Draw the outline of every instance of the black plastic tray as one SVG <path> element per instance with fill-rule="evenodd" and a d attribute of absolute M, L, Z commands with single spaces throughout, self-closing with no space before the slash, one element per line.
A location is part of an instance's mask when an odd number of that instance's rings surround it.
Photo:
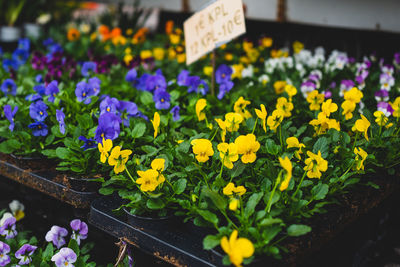
<path fill-rule="evenodd" d="M 51 179 L 56 176 L 56 173 L 48 172 L 33 172 L 29 170 L 25 170 L 15 165 L 3 160 L 0 160 L 0 175 L 41 192 L 60 200 L 71 205 L 75 207 L 75 208 L 86 209 L 90 208 L 90 205 L 93 200 L 99 196 L 96 192 L 82 192 L 76 191 L 70 188 L 63 184 L 56 182 Z"/>
<path fill-rule="evenodd" d="M 121 206 L 121 201 L 116 198 L 110 197 L 102 197 L 92 202 L 91 210 L 89 216 L 89 222 L 96 227 L 118 238 L 122 238 L 122 240 L 171 264 L 177 266 L 220 266 L 212 262 L 209 252 L 205 251 L 202 246 L 202 241 L 206 234 L 205 229 L 196 227 L 191 223 L 182 224 L 177 220 L 176 224 L 167 224 L 166 227 L 160 227 L 153 229 L 149 227 L 145 229 L 141 228 L 136 228 L 128 224 L 126 220 L 126 216 L 120 216 L 116 215 L 111 211 Z"/>

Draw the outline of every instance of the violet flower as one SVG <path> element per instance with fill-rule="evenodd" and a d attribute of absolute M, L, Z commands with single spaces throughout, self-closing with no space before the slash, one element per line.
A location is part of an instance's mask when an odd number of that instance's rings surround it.
<path fill-rule="evenodd" d="M 1 86 L 1 90 L 5 95 L 6 97 L 9 94 L 14 96 L 16 95 L 17 87 L 14 81 L 15 80 L 9 79 L 5 79 L 2 84 Z"/>
<path fill-rule="evenodd" d="M 26 96 L 25 99 L 26 100 L 31 102 L 35 102 L 39 100 L 43 100 L 42 96 L 38 94 L 30 94 Z"/>
<path fill-rule="evenodd" d="M 83 102 L 85 104 L 89 104 L 91 103 L 91 99 L 90 96 L 93 95 L 94 92 L 92 92 L 91 88 L 85 81 L 81 81 L 76 85 L 75 94 L 79 102 Z"/>
<path fill-rule="evenodd" d="M 80 241 L 81 239 L 83 240 L 87 238 L 88 232 L 88 227 L 86 223 L 78 219 L 75 219 L 70 222 L 70 225 L 73 231 L 71 238 L 77 241 L 78 245 L 80 245 Z"/>
<path fill-rule="evenodd" d="M 14 238 L 17 234 L 16 227 L 15 222 L 16 224 L 16 218 L 14 217 L 8 217 L 7 220 L 6 218 L 0 228 L 0 235 L 5 236 L 5 239 L 9 239 Z"/>
<path fill-rule="evenodd" d="M 35 81 L 38 83 L 43 83 L 43 75 L 42 74 L 38 74 L 37 76 L 36 74 Z"/>
<path fill-rule="evenodd" d="M 100 104 L 100 115 L 102 115 L 106 113 L 112 113 L 116 114 L 119 107 L 120 102 L 115 98 L 111 98 L 108 96 L 106 96 L 105 99 L 102 100 Z"/>
<path fill-rule="evenodd" d="M 47 242 L 52 242 L 58 249 L 63 246 L 66 242 L 64 238 L 64 237 L 68 235 L 68 231 L 64 228 L 55 225 L 51 227 L 50 231 L 46 234 L 45 238 Z"/>
<path fill-rule="evenodd" d="M 98 142 L 102 142 L 102 138 L 114 140 L 115 139 L 119 136 L 120 130 L 120 126 L 121 120 L 118 116 L 113 113 L 109 112 L 108 112 L 101 115 L 100 116 L 98 120 L 98 126 L 96 130 L 94 139 Z"/>
<path fill-rule="evenodd" d="M 81 72 L 82 76 L 87 77 L 91 74 L 89 73 L 94 73 L 96 69 L 97 65 L 95 62 L 89 61 L 88 62 L 84 62 L 82 66 Z"/>
<path fill-rule="evenodd" d="M 43 70 L 45 67 L 47 63 L 47 57 L 41 53 L 37 51 L 36 50 L 33 54 L 31 62 L 32 66 L 33 69 L 38 70 Z"/>
<path fill-rule="evenodd" d="M 187 70 L 182 70 L 178 76 L 177 79 L 177 84 L 181 86 L 188 86 L 187 81 L 189 77 L 189 71 Z"/>
<path fill-rule="evenodd" d="M 393 111 L 394 111 L 392 107 L 389 103 L 385 102 L 379 102 L 377 105 L 377 109 L 378 111 L 382 111 L 386 117 L 390 117 L 388 116 L 392 115 Z"/>
<path fill-rule="evenodd" d="M 224 83 L 228 81 L 230 81 L 232 73 L 233 73 L 232 68 L 224 64 L 221 64 L 217 69 L 215 73 L 215 75 L 216 83 L 220 84 Z"/>
<path fill-rule="evenodd" d="M 146 87 L 147 81 L 151 76 L 151 75 L 146 73 L 144 74 L 137 80 L 136 87 L 138 90 L 145 91 L 147 90 L 147 85 Z"/>
<path fill-rule="evenodd" d="M 10 123 L 10 124 L 9 128 L 11 132 L 13 131 L 15 126 L 14 119 L 15 115 L 18 110 L 18 106 L 15 106 L 13 110 L 10 105 L 9 106 L 8 104 L 4 106 L 4 112 L 5 116 Z"/>
<path fill-rule="evenodd" d="M 219 92 L 217 96 L 217 98 L 221 100 L 227 92 L 229 92 L 233 87 L 234 83 L 231 81 L 227 81 L 223 83 L 220 83 L 219 86 Z"/>
<path fill-rule="evenodd" d="M 101 81 L 100 79 L 96 77 L 93 77 L 88 80 L 88 87 L 89 87 L 91 91 L 91 95 L 96 96 L 100 93 L 100 89 Z"/>
<path fill-rule="evenodd" d="M 38 101 L 31 103 L 29 110 L 30 110 L 29 113 L 32 119 L 33 119 L 40 122 L 44 121 L 45 119 L 48 115 L 47 111 L 46 111 L 48 107 L 47 106 L 44 102 L 39 100 L 40 101 Z"/>
<path fill-rule="evenodd" d="M 36 246 L 33 246 L 29 244 L 25 244 L 15 253 L 15 257 L 20 260 L 18 263 L 20 265 L 27 265 L 31 263 L 32 262 L 32 258 L 31 257 L 37 248 Z"/>
<path fill-rule="evenodd" d="M 47 86 L 45 90 L 45 94 L 48 95 L 49 95 L 48 101 L 53 102 L 54 102 L 56 96 L 59 92 L 58 83 L 56 80 L 52 80 Z"/>
<path fill-rule="evenodd" d="M 170 95 L 166 90 L 159 88 L 154 91 L 153 100 L 154 100 L 156 109 L 160 110 L 161 109 L 168 109 L 170 106 Z"/>
<path fill-rule="evenodd" d="M 87 138 L 83 136 L 79 136 L 79 140 L 84 142 L 84 143 L 81 147 L 85 152 L 88 148 L 89 149 L 97 147 L 97 142 L 93 139 L 87 139 Z"/>
<path fill-rule="evenodd" d="M 137 117 L 139 112 L 137 105 L 133 102 L 127 101 L 119 101 L 118 109 L 119 113 L 120 118 L 121 117 L 123 124 L 128 128 L 130 123 L 129 120 L 132 117 Z"/>
<path fill-rule="evenodd" d="M 389 92 L 385 90 L 380 90 L 376 92 L 375 93 L 374 95 L 377 102 L 384 101 L 388 101 L 389 99 Z"/>
<path fill-rule="evenodd" d="M 167 84 L 165 78 L 162 74 L 160 70 L 158 70 L 155 75 L 153 75 L 147 78 L 146 83 L 146 90 L 151 92 L 157 89 L 162 89 L 166 90 L 167 86 Z"/>
<path fill-rule="evenodd" d="M 40 84 L 39 85 L 35 85 L 33 88 L 33 90 L 37 92 L 38 94 L 42 96 L 45 95 L 46 87 L 44 85 Z"/>
<path fill-rule="evenodd" d="M 11 260 L 10 256 L 6 255 L 10 252 L 10 248 L 9 245 L 5 243 L 0 241 L 0 266 L 4 266 L 8 265 L 11 261 Z"/>
<path fill-rule="evenodd" d="M 35 136 L 46 136 L 48 133 L 48 129 L 47 125 L 42 122 L 35 122 L 28 125 L 29 128 L 32 129 L 32 134 Z"/>
<path fill-rule="evenodd" d="M 173 107 L 170 111 L 171 115 L 172 113 L 173 119 L 174 121 L 178 121 L 180 118 L 180 113 L 179 115 L 180 109 L 181 108 L 177 105 Z"/>
<path fill-rule="evenodd" d="M 74 267 L 73 263 L 77 260 L 77 256 L 73 250 L 69 248 L 62 248 L 59 252 L 52 256 L 51 261 L 55 262 L 55 265 L 58 267 Z"/>
<path fill-rule="evenodd" d="M 125 77 L 125 80 L 130 83 L 133 85 L 131 86 L 135 86 L 138 81 L 136 68 L 135 70 L 133 67 L 132 69 L 128 71 Z"/>
<path fill-rule="evenodd" d="M 64 135 L 65 133 L 65 124 L 64 120 L 65 118 L 65 114 L 63 113 L 63 109 L 59 110 L 57 108 L 56 113 L 56 118 L 59 123 L 59 127 L 60 133 Z"/>
<path fill-rule="evenodd" d="M 193 92 L 200 93 L 205 96 L 208 91 L 208 84 L 203 80 L 199 78 L 201 77 L 196 76 L 192 76 L 188 78 L 186 82 L 187 86 L 189 86 L 188 90 L 188 94 L 189 93 Z M 229 82 L 224 82 L 226 83 L 230 82 L 228 81 Z"/>

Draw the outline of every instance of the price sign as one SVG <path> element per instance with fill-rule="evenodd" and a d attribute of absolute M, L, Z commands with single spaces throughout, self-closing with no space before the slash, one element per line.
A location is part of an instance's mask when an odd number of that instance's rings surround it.
<path fill-rule="evenodd" d="M 184 22 L 184 27 L 186 50 L 186 64 L 188 65 L 194 62 L 205 54 L 211 51 L 219 44 L 225 43 L 246 32 L 242 0 L 218 0 L 192 16 Z"/>

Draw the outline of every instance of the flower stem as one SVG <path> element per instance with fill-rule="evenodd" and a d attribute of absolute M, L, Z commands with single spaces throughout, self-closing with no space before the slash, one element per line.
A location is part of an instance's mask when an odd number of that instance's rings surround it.
<path fill-rule="evenodd" d="M 355 151 L 354 150 L 356 143 L 357 140 L 359 135 L 359 133 L 357 130 L 355 138 L 351 151 Z"/>
<path fill-rule="evenodd" d="M 267 204 L 266 209 L 265 211 L 269 213 L 272 205 L 272 200 L 276 190 L 277 186 L 279 183 L 281 179 L 281 177 L 282 171 L 281 171 L 278 176 L 275 182 L 275 184 L 271 193 Z"/>
<path fill-rule="evenodd" d="M 136 184 L 136 182 L 130 173 L 127 167 L 125 165 L 125 169 L 128 175 L 134 184 Z"/>
<path fill-rule="evenodd" d="M 258 120 L 258 117 L 257 117 L 255 122 L 254 125 L 252 132 L 252 134 L 254 134 Z"/>
<path fill-rule="evenodd" d="M 306 175 L 307 171 L 305 171 L 302 177 L 298 186 L 296 190 L 292 196 L 293 199 L 297 194 L 298 191 L 301 186 L 304 179 Z"/>
<path fill-rule="evenodd" d="M 279 135 L 280 143 L 282 150 L 284 149 L 283 145 L 282 136 L 282 127 L 280 123 L 279 128 Z"/>

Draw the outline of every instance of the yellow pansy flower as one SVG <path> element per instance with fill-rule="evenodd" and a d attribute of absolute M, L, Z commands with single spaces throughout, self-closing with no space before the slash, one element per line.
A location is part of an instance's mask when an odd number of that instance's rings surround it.
<path fill-rule="evenodd" d="M 247 100 L 245 100 L 242 96 L 235 102 L 234 106 L 234 110 L 237 114 L 238 113 L 243 116 L 243 118 L 247 119 L 253 116 L 251 114 L 247 109 L 246 111 L 246 106 L 250 104 L 251 104 L 251 102 Z"/>
<path fill-rule="evenodd" d="M 229 257 L 231 263 L 237 267 L 240 267 L 242 263 L 244 258 L 248 258 L 252 256 L 254 252 L 254 246 L 251 241 L 245 238 L 238 238 L 238 232 L 239 231 L 235 230 L 231 233 L 231 235 L 229 239 L 225 236 L 221 239 L 221 246 L 222 248 Z"/>
<path fill-rule="evenodd" d="M 115 146 L 112 150 L 110 155 L 108 158 L 108 163 L 110 166 L 114 166 L 114 173 L 117 174 L 124 171 L 125 169 L 125 165 L 129 158 L 129 154 L 130 156 L 132 153 L 132 151 L 127 149 L 128 150 L 122 150 L 121 152 L 121 147 L 119 146 Z"/>
<path fill-rule="evenodd" d="M 211 76 L 213 71 L 213 67 L 211 66 L 205 66 L 203 69 L 203 73 L 207 76 Z"/>
<path fill-rule="evenodd" d="M 311 120 L 309 124 L 313 126 L 315 130 L 317 135 L 324 134 L 326 133 L 326 130 L 333 128 L 337 130 L 338 131 L 340 131 L 340 124 L 334 119 L 329 119 L 324 112 L 320 112 L 318 115 L 318 119 Z"/>
<path fill-rule="evenodd" d="M 235 143 L 237 146 L 238 150 L 238 154 L 242 155 L 241 159 L 243 163 L 253 163 L 256 159 L 256 153 L 259 149 L 260 147 L 260 143 L 256 140 L 256 136 L 253 134 L 247 134 L 246 136 L 242 135 L 241 135 L 235 139 Z"/>
<path fill-rule="evenodd" d="M 220 128 L 221 128 L 222 132 L 221 130 L 221 138 L 223 142 L 225 142 L 226 132 L 227 127 L 227 123 L 221 119 L 217 118 L 215 120 Z"/>
<path fill-rule="evenodd" d="M 161 158 L 158 158 L 154 159 L 151 163 L 151 168 L 154 170 L 158 171 L 160 174 L 165 168 L 165 159 Z"/>
<path fill-rule="evenodd" d="M 342 104 L 341 106 L 343 110 L 341 114 L 345 116 L 345 120 L 348 120 L 352 118 L 353 117 L 353 113 L 351 113 L 355 110 L 356 104 L 357 103 L 347 100 L 345 100 Z"/>
<path fill-rule="evenodd" d="M 123 60 L 126 65 L 129 65 L 132 60 L 133 60 L 133 56 L 131 54 L 128 54 L 124 55 L 124 56 Z"/>
<path fill-rule="evenodd" d="M 147 59 L 151 57 L 152 57 L 152 52 L 149 50 L 142 50 L 140 53 L 141 60 L 142 59 Z"/>
<path fill-rule="evenodd" d="M 225 114 L 225 120 L 226 130 L 230 132 L 233 132 L 238 131 L 239 127 L 243 120 L 243 118 L 241 114 L 237 113 L 230 112 L 230 113 Z"/>
<path fill-rule="evenodd" d="M 331 113 L 336 112 L 338 108 L 337 104 L 333 103 L 332 100 L 333 99 L 328 99 L 328 100 L 322 103 L 322 105 L 321 109 L 324 114 L 328 117 L 329 117 Z"/>
<path fill-rule="evenodd" d="M 273 86 L 276 94 L 282 94 L 284 92 L 285 88 L 285 87 L 287 84 L 287 82 L 285 81 L 277 81 L 275 82 L 274 82 Z"/>
<path fill-rule="evenodd" d="M 214 155 L 214 152 L 212 147 L 212 143 L 207 139 L 195 139 L 191 141 L 192 148 L 196 158 L 199 162 L 204 162 L 208 161 L 209 157 Z"/>
<path fill-rule="evenodd" d="M 103 136 L 102 143 L 98 143 L 98 149 L 101 154 L 100 159 L 101 162 L 104 163 L 105 163 L 109 155 L 108 153 L 111 149 L 113 145 L 112 142 L 112 140 L 110 139 L 105 140 Z"/>
<path fill-rule="evenodd" d="M 355 87 L 354 87 L 348 91 L 344 92 L 344 99 L 355 103 L 358 104 L 361 100 L 363 97 L 363 93 Z"/>
<path fill-rule="evenodd" d="M 317 90 L 314 90 L 307 95 L 307 99 L 306 99 L 308 103 L 310 103 L 309 109 L 312 111 L 316 110 L 320 110 L 320 104 L 324 102 L 324 94 L 320 94 Z"/>
<path fill-rule="evenodd" d="M 238 159 L 239 158 L 237 145 L 233 143 L 222 143 L 218 144 L 217 148 L 220 153 L 220 157 L 223 164 L 223 165 L 229 169 L 232 169 L 233 167 L 233 162 L 236 162 Z"/>
<path fill-rule="evenodd" d="M 297 90 L 296 87 L 292 86 L 294 85 L 287 84 L 284 88 L 285 92 L 287 93 L 289 97 L 289 101 L 291 101 L 293 96 L 295 96 L 297 94 Z"/>
<path fill-rule="evenodd" d="M 393 111 L 392 115 L 397 118 L 400 117 L 400 97 L 397 97 L 393 103 L 389 102 L 389 103 L 391 106 L 393 110 Z"/>
<path fill-rule="evenodd" d="M 394 124 L 390 123 L 388 125 L 388 117 L 381 111 L 375 111 L 373 115 L 376 117 L 375 122 L 380 126 L 385 126 L 387 128 L 391 127 Z"/>
<path fill-rule="evenodd" d="M 157 179 L 159 175 L 160 174 L 156 171 L 152 169 L 148 169 L 150 170 L 142 171 L 137 171 L 137 173 L 139 176 L 139 177 L 136 181 L 136 183 L 140 185 L 140 190 L 144 191 L 142 192 L 146 192 L 150 191 L 151 192 L 155 190 L 159 184 L 158 180 Z"/>
<path fill-rule="evenodd" d="M 250 50 L 246 51 L 247 56 L 249 59 L 251 63 L 252 63 L 256 62 L 260 54 L 260 52 L 255 48 L 251 49 L 248 49 Z"/>
<path fill-rule="evenodd" d="M 243 186 L 235 186 L 234 183 L 230 182 L 223 188 L 223 194 L 229 196 L 236 195 L 240 196 L 246 193 L 246 188 Z"/>
<path fill-rule="evenodd" d="M 244 68 L 244 65 L 242 64 L 236 64 L 232 65 L 233 72 L 231 76 L 231 79 L 237 78 L 240 79 L 242 78 L 242 72 Z"/>
<path fill-rule="evenodd" d="M 178 44 L 180 41 L 180 35 L 172 33 L 172 34 L 169 35 L 170 42 L 173 44 Z"/>
<path fill-rule="evenodd" d="M 292 176 L 292 164 L 289 158 L 287 156 L 284 158 L 279 157 L 279 160 L 280 164 L 282 167 L 286 172 L 284 176 L 284 179 L 280 186 L 280 191 L 282 191 L 286 190 L 288 186 Z"/>
<path fill-rule="evenodd" d="M 206 118 L 205 112 L 203 111 L 206 106 L 207 106 L 207 102 L 206 99 L 202 98 L 200 99 L 198 99 L 195 106 L 196 115 L 197 115 L 199 121 L 205 120 Z"/>
<path fill-rule="evenodd" d="M 355 157 L 356 163 L 356 170 L 364 170 L 364 162 L 368 155 L 369 154 L 360 147 L 360 148 L 355 147 L 354 150 L 355 155 L 356 153 L 356 159 Z"/>
<path fill-rule="evenodd" d="M 153 54 L 155 59 L 160 61 L 164 59 L 165 54 L 165 50 L 164 49 L 160 47 L 157 47 L 153 49 Z"/>
<path fill-rule="evenodd" d="M 366 140 L 369 141 L 368 134 L 367 132 L 369 127 L 370 127 L 370 123 L 367 118 L 363 115 L 361 113 L 361 119 L 359 119 L 357 120 L 352 128 L 352 131 L 357 131 L 363 133 Z"/>
<path fill-rule="evenodd" d="M 262 121 L 262 125 L 265 132 L 267 131 L 266 128 L 266 122 L 267 112 L 265 107 L 264 104 L 261 104 L 260 107 L 260 111 L 259 109 L 255 109 L 256 114 L 258 118 Z"/>
<path fill-rule="evenodd" d="M 307 171 L 307 177 L 312 178 L 320 178 L 322 174 L 321 172 L 325 172 L 327 170 L 328 166 L 328 162 L 324 159 L 322 158 L 321 153 L 322 152 L 318 151 L 318 154 L 315 154 L 310 151 L 307 151 L 308 158 L 305 161 L 306 166 L 304 168 L 305 171 Z"/>
<path fill-rule="evenodd" d="M 267 48 L 272 46 L 273 43 L 273 39 L 269 37 L 263 37 L 261 40 L 261 46 L 266 47 L 267 47 Z"/>
<path fill-rule="evenodd" d="M 155 139 L 158 134 L 158 132 L 160 124 L 160 116 L 158 112 L 155 112 L 154 115 L 153 120 L 151 120 L 154 130 L 154 137 Z"/>
<path fill-rule="evenodd" d="M 300 143 L 297 137 L 290 137 L 286 139 L 287 148 L 298 148 L 298 150 L 294 152 L 295 157 L 299 159 L 300 161 L 301 157 L 300 155 L 302 152 L 302 148 L 303 148 L 306 146 L 302 143 Z"/>
<path fill-rule="evenodd" d="M 267 124 L 272 131 L 276 131 L 277 127 L 280 125 L 284 118 L 284 114 L 282 110 L 276 110 L 278 109 L 274 110 L 270 116 L 268 116 L 267 120 Z"/>
<path fill-rule="evenodd" d="M 226 53 L 224 57 L 226 61 L 232 61 L 233 59 L 233 54 L 231 53 Z"/>
<path fill-rule="evenodd" d="M 292 102 L 288 102 L 286 98 L 284 97 L 280 97 L 277 99 L 276 108 L 278 110 L 282 110 L 284 117 L 288 117 L 292 116 L 291 111 L 293 110 L 294 106 Z"/>
<path fill-rule="evenodd" d="M 235 211 L 240 207 L 240 200 L 238 198 L 234 197 L 233 197 L 231 198 L 230 198 L 229 202 L 229 206 L 228 206 L 230 210 Z"/>
<path fill-rule="evenodd" d="M 298 54 L 300 51 L 304 49 L 304 44 L 298 41 L 295 41 L 292 46 L 293 46 L 293 50 L 295 54 Z"/>

